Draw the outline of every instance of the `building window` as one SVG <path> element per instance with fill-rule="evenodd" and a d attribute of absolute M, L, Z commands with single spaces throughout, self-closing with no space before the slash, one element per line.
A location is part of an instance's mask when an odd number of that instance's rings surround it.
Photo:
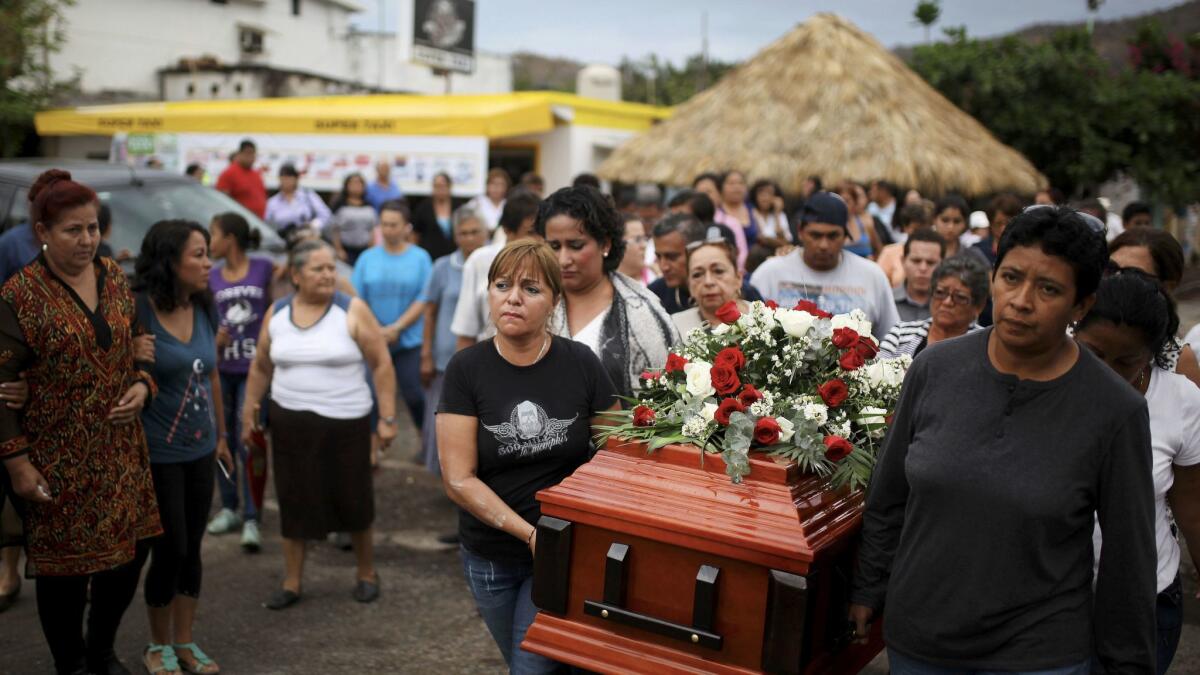
<path fill-rule="evenodd" d="M 186 89 L 187 96 L 191 96 L 195 94 L 195 83 L 189 83 Z"/>
<path fill-rule="evenodd" d="M 293 16 L 301 16 L 301 0 L 292 0 L 291 3 Z"/>
<path fill-rule="evenodd" d="M 263 32 L 252 28 L 243 27 L 239 29 L 239 41 L 240 49 L 243 54 L 260 54 L 264 52 L 263 41 Z"/>

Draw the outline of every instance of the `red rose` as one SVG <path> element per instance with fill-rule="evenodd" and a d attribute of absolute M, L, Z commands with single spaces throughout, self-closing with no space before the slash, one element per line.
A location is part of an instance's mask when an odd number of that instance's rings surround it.
<path fill-rule="evenodd" d="M 793 309 L 799 311 L 803 311 L 820 318 L 832 318 L 833 315 L 820 309 L 816 304 L 806 300 L 802 300 L 797 303 Z"/>
<path fill-rule="evenodd" d="M 764 302 L 765 306 L 773 310 L 778 309 L 778 304 L 773 300 L 768 300 Z"/>
<path fill-rule="evenodd" d="M 878 348 L 874 342 L 870 337 L 863 336 L 859 337 L 853 349 L 865 360 L 873 359 L 878 353 Z"/>
<path fill-rule="evenodd" d="M 634 426 L 641 427 L 650 426 L 654 424 L 656 418 L 656 414 L 654 410 L 644 405 L 639 405 L 633 409 L 633 422 Z"/>
<path fill-rule="evenodd" d="M 714 419 L 722 426 L 728 426 L 731 414 L 735 412 L 745 412 L 745 406 L 735 398 L 730 397 L 721 401 L 714 415 Z"/>
<path fill-rule="evenodd" d="M 746 384 L 741 392 L 738 396 L 738 400 L 745 406 L 749 406 L 765 397 L 752 385 Z"/>
<path fill-rule="evenodd" d="M 772 417 L 762 417 L 756 423 L 754 429 L 754 441 L 763 446 L 768 446 L 777 442 L 780 436 L 781 430 L 780 426 L 776 420 Z"/>
<path fill-rule="evenodd" d="M 838 436 L 829 435 L 824 437 L 823 441 L 827 449 L 825 454 L 827 459 L 833 462 L 838 462 L 850 455 L 854 449 L 851 443 L 845 438 Z"/>
<path fill-rule="evenodd" d="M 647 381 L 656 380 L 662 377 L 662 371 L 650 371 L 648 370 L 643 372 L 640 376 L 641 379 Z"/>
<path fill-rule="evenodd" d="M 683 371 L 684 366 L 688 363 L 687 359 L 675 353 L 670 353 L 668 356 L 665 367 L 665 372 L 668 373 L 679 372 Z"/>
<path fill-rule="evenodd" d="M 722 322 L 728 324 L 734 323 L 740 318 L 741 314 L 735 301 L 730 300 L 715 311 L 715 317 Z"/>
<path fill-rule="evenodd" d="M 716 356 L 714 360 L 714 365 L 725 365 L 739 371 L 745 364 L 746 360 L 743 352 L 738 347 L 732 346 L 721 350 Z"/>
<path fill-rule="evenodd" d="M 859 334 L 851 328 L 842 327 L 834 330 L 832 334 L 832 342 L 838 349 L 848 349 L 855 346 L 860 338 Z"/>
<path fill-rule="evenodd" d="M 841 368 L 847 371 L 852 371 L 856 370 L 864 365 L 865 361 L 859 352 L 853 349 L 845 352 L 839 360 L 839 364 Z"/>
<path fill-rule="evenodd" d="M 735 370 L 727 365 L 714 365 L 710 371 L 711 383 L 718 393 L 724 395 L 731 394 L 742 385 Z"/>
<path fill-rule="evenodd" d="M 818 387 L 818 392 L 825 404 L 830 407 L 837 407 L 841 405 L 848 396 L 848 387 L 842 380 L 834 379 L 827 382 Z"/>

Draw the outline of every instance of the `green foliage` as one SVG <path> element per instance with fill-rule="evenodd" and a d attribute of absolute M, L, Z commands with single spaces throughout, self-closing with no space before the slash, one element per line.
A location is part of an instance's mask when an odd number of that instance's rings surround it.
<path fill-rule="evenodd" d="M 939 20 L 941 13 L 940 2 L 937 0 L 921 0 L 917 4 L 913 15 L 917 23 L 923 26 L 925 33 L 926 42 L 929 42 L 929 35 L 931 27 Z"/>
<path fill-rule="evenodd" d="M 619 66 L 622 76 L 622 95 L 624 100 L 661 105 L 678 105 L 710 86 L 735 67 L 736 64 L 710 60 L 706 63 L 701 55 L 694 55 L 688 58 L 682 68 L 668 62 L 661 62 L 656 55 L 651 54 L 640 61 L 634 61 L 627 57 L 623 58 Z"/>
<path fill-rule="evenodd" d="M 1116 72 L 1097 54 L 1086 31 L 1068 30 L 1057 33 L 1051 40 L 1035 44 L 1013 37 L 996 40 L 969 39 L 964 29 L 946 30 L 950 42 L 916 47 L 910 65 L 953 103 L 976 118 L 1003 142 L 1022 152 L 1058 187 L 1069 194 L 1085 193 L 1122 170 L 1133 177 L 1155 196 L 1177 205 L 1200 199 L 1200 185 L 1195 148 L 1200 147 L 1200 85 L 1177 73 L 1157 73 L 1141 70 Z"/>
<path fill-rule="evenodd" d="M 58 50 L 65 39 L 60 20 L 63 8 L 72 4 L 75 0 L 4 0 L 0 5 L 0 157 L 11 157 L 18 153 L 32 124 L 34 114 L 52 100 L 54 96 L 71 87 L 74 83 L 56 81 L 48 65 L 47 55 Z"/>

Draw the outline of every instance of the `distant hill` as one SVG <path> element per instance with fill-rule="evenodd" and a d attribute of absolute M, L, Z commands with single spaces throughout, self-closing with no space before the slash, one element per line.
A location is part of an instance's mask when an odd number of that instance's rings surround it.
<path fill-rule="evenodd" d="M 1128 50 L 1128 41 L 1134 37 L 1140 24 L 1147 20 L 1158 20 L 1168 34 L 1176 35 L 1182 38 L 1200 31 L 1200 0 L 1189 0 L 1174 7 L 1116 20 L 1095 22 L 1093 36 L 1093 42 L 1099 54 L 1113 65 L 1127 64 Z M 1084 22 L 1069 23 L 1044 23 L 1032 25 L 1008 34 L 1035 43 L 1049 40 L 1055 32 L 1065 29 L 1080 29 L 1086 26 Z M 913 46 L 902 46 L 892 50 L 903 60 L 910 61 Z M 994 38 L 1000 39 L 1008 35 Z"/>
<path fill-rule="evenodd" d="M 1200 32 L 1200 0 L 1190 0 L 1174 7 L 1118 20 L 1098 22 L 1094 26 L 1093 43 L 1101 56 L 1113 63 L 1127 63 L 1128 41 L 1133 38 L 1140 24 L 1147 20 L 1158 20 L 1167 33 L 1183 37 Z M 1084 26 L 1083 22 L 1071 24 L 1037 24 L 1013 33 L 1018 37 L 1035 42 L 1046 41 L 1055 32 L 1064 28 L 1079 28 Z"/>
<path fill-rule="evenodd" d="M 575 92 L 576 74 L 585 64 L 570 59 L 547 57 L 529 52 L 524 51 L 511 54 L 514 90 L 549 90 Z"/>

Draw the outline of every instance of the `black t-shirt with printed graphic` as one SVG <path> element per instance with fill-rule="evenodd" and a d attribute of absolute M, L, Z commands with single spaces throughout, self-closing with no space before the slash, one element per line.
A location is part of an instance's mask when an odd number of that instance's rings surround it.
<path fill-rule="evenodd" d="M 554 336 L 544 358 L 529 367 L 512 366 L 499 355 L 491 338 L 456 354 L 447 366 L 438 412 L 478 417 L 476 475 L 523 519 L 535 526 L 541 512 L 535 496 L 538 491 L 558 484 L 592 456 L 591 418 L 614 405 L 616 390 L 598 358 L 586 345 Z M 496 561 L 528 561 L 531 555 L 525 543 L 488 523 L 482 522 L 465 510 L 460 510 L 459 533 L 463 547 L 477 556 Z"/>

